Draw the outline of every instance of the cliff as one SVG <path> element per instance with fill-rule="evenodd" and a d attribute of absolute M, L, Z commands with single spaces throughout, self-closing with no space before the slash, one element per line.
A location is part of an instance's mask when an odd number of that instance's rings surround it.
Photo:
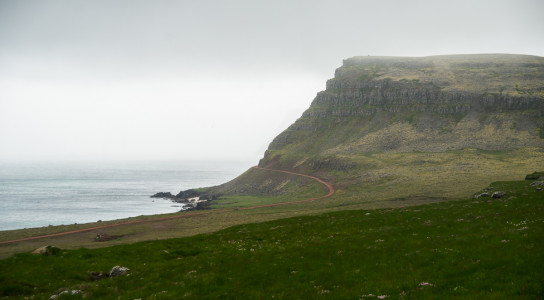
<path fill-rule="evenodd" d="M 470 148 L 486 150 L 511 150 L 526 147 L 544 147 L 544 58 L 533 56 L 489 54 L 485 55 L 458 55 L 415 58 L 389 57 L 356 57 L 345 60 L 332 79 L 328 80 L 325 91 L 319 92 L 310 106 L 296 122 L 273 140 L 260 165 L 272 165 L 276 156 L 293 154 L 318 155 L 350 154 L 372 152 L 440 152 Z"/>
<path fill-rule="evenodd" d="M 317 206 L 364 208 L 406 205 L 466 197 L 472 192 L 500 180 L 518 180 L 527 174 L 539 170 L 544 164 L 544 57 L 520 55 L 486 54 L 482 55 L 457 55 L 414 58 L 402 57 L 356 57 L 344 60 L 342 66 L 336 70 L 334 78 L 327 81 L 326 90 L 319 92 L 309 107 L 298 120 L 273 140 L 259 165 L 267 168 L 289 170 L 318 176 L 335 185 L 338 193 Z M 313 189 L 305 182 L 296 182 L 291 178 L 252 169 L 230 182 L 210 189 L 212 193 L 223 195 L 295 196 L 298 191 Z"/>

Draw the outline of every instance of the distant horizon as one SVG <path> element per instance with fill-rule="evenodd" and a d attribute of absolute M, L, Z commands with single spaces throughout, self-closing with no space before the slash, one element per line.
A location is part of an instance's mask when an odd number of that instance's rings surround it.
<path fill-rule="evenodd" d="M 59 160 L 0 160 L 0 166 L 35 166 L 39 165 L 48 166 L 83 166 L 106 167 L 132 167 L 138 165 L 143 166 L 156 167 L 161 166 L 165 168 L 185 167 L 198 168 L 213 169 L 213 167 L 219 165 L 223 167 L 230 165 L 237 165 L 235 166 L 246 165 L 252 167 L 257 165 L 258 161 L 254 162 L 250 160 L 206 160 L 156 159 L 134 159 L 130 160 L 114 159 L 107 159 L 101 160 L 93 158 L 86 160 L 81 159 Z"/>

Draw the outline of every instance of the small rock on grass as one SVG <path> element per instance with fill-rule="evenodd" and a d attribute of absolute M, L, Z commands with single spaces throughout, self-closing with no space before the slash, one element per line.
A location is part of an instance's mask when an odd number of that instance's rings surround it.
<path fill-rule="evenodd" d="M 98 280 L 109 277 L 123 276 L 128 274 L 127 273 L 131 270 L 127 268 L 120 266 L 114 266 L 110 271 L 109 273 L 101 272 L 91 272 L 91 280 Z"/>
<path fill-rule="evenodd" d="M 503 191 L 497 191 L 492 194 L 492 198 L 502 198 L 506 193 Z"/>
<path fill-rule="evenodd" d="M 51 296 L 49 299 L 56 299 L 62 295 L 66 294 L 73 295 L 80 294 L 83 292 L 80 290 L 65 290 L 57 294 Z"/>
<path fill-rule="evenodd" d="M 110 277 L 121 276 L 125 275 L 131 270 L 125 267 L 118 266 L 114 266 L 109 273 L 109 275 Z"/>

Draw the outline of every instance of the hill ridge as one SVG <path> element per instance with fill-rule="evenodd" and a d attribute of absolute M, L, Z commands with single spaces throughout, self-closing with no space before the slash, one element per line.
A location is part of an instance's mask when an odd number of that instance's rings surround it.
<path fill-rule="evenodd" d="M 402 152 L 417 151 L 439 152 L 472 147 L 487 150 L 505 150 L 526 147 L 544 147 L 544 58 L 533 56 L 484 54 L 478 55 L 461 55 L 414 58 L 384 57 L 355 57 L 343 61 L 343 65 L 335 71 L 335 77 L 327 81 L 326 90 L 319 92 L 310 106 L 297 121 L 272 141 L 263 161 L 264 165 L 273 159 L 273 152 L 278 150 L 306 152 L 321 154 L 384 151 Z M 333 130 L 332 141 L 317 145 L 315 136 Z M 341 147 L 342 151 L 332 150 Z"/>

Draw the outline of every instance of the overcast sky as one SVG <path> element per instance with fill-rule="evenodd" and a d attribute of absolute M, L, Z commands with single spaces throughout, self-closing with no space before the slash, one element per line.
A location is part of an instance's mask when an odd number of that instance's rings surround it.
<path fill-rule="evenodd" d="M 300 116 L 345 58 L 362 55 L 420 56 L 463 53 L 514 53 L 544 56 L 544 0 L 370 1 L 299 1 L 293 0 L 191 1 L 79 0 L 51 1 L 0 0 L 0 161 L 51 160 L 236 160 L 257 163 L 272 139 Z"/>

